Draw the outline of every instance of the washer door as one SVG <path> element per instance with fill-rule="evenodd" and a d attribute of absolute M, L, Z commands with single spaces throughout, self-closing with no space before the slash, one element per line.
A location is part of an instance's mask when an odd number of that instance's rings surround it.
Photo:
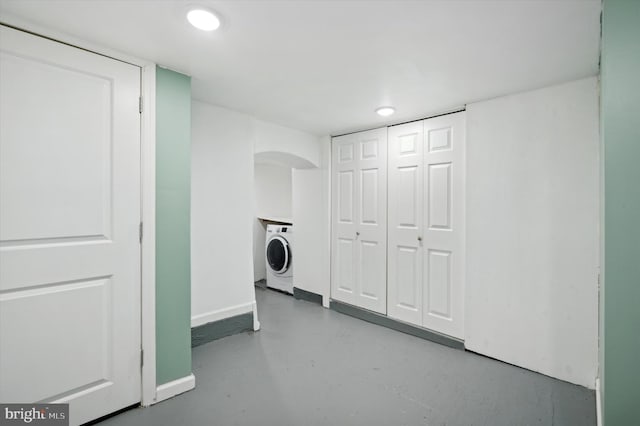
<path fill-rule="evenodd" d="M 289 245 L 286 239 L 279 236 L 275 236 L 270 239 L 266 249 L 266 259 L 269 266 L 272 271 L 277 274 L 285 273 L 289 269 L 291 257 Z"/>

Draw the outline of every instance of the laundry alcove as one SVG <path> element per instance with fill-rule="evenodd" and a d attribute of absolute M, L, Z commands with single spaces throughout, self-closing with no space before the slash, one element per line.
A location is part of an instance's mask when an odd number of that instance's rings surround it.
<path fill-rule="evenodd" d="M 264 151 L 254 154 L 254 175 L 255 211 L 253 225 L 253 246 L 254 282 L 259 282 L 266 279 L 267 269 L 265 258 L 266 228 L 268 224 L 293 225 L 293 192 L 294 170 L 301 169 L 311 169 L 316 167 L 310 160 L 289 152 L 275 151 Z"/>

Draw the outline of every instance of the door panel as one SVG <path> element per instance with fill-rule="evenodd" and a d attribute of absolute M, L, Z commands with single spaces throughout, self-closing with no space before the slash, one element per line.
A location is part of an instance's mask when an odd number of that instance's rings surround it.
<path fill-rule="evenodd" d="M 441 317 L 447 320 L 451 320 L 451 252 L 436 250 L 427 250 L 426 268 L 428 272 L 426 284 L 427 291 L 427 295 L 426 299 L 428 303 L 425 310 L 428 315 Z"/>
<path fill-rule="evenodd" d="M 373 137 L 375 138 L 367 139 L 363 140 L 361 139 L 359 144 L 361 148 L 361 160 L 370 159 L 376 160 L 378 158 L 379 146 L 379 141 L 378 137 Z"/>
<path fill-rule="evenodd" d="M 424 221 L 427 225 L 424 230 L 424 275 L 423 326 L 448 335 L 462 339 L 464 335 L 463 303 L 464 299 L 464 195 L 465 127 L 464 112 L 424 120 L 425 147 L 424 160 L 425 167 L 428 171 L 425 175 L 426 200 Z"/>
<path fill-rule="evenodd" d="M 332 200 L 332 298 L 381 313 L 386 313 L 386 166 L 386 128 L 332 138 L 333 195 Z M 347 257 L 346 252 L 347 240 L 351 250 Z M 348 267 L 344 262 L 352 262 Z"/>
<path fill-rule="evenodd" d="M 420 215 L 420 208 L 418 204 L 419 199 L 418 195 L 420 191 L 421 183 L 419 166 L 408 166 L 406 167 L 397 167 L 395 171 L 396 174 L 395 179 L 397 186 L 393 188 L 396 192 L 395 197 L 397 204 L 396 210 L 397 214 L 397 226 L 404 228 L 408 228 L 417 229 Z"/>
<path fill-rule="evenodd" d="M 394 137 L 398 138 L 392 152 L 396 155 L 402 157 L 420 155 L 422 142 L 422 131 L 416 124 L 408 123 L 410 124 L 399 126 L 394 126 Z M 396 136 L 396 131 L 407 131 L 408 133 L 403 133 Z"/>
<path fill-rule="evenodd" d="M 339 153 L 338 157 L 340 166 L 344 163 L 351 163 L 354 159 L 354 144 L 350 140 L 338 146 Z"/>
<path fill-rule="evenodd" d="M 1 223 L 0 233 L 5 241 L 68 237 L 73 236 L 107 236 L 110 232 L 110 169 L 105 154 L 111 151 L 110 114 L 112 82 L 105 77 L 69 70 L 31 58 L 25 58 L 3 51 L 1 58 L 3 81 L 14 83 L 9 87 L 3 87 L 3 139 L 30 141 L 23 144 L 5 144 L 1 164 L 3 172 L 0 182 L 3 199 L 0 209 L 0 215 L 5 219 Z M 25 197 L 27 193 L 42 192 L 41 188 L 49 185 L 74 190 L 41 193 L 39 197 Z M 43 125 L 31 125 L 22 114 L 35 103 L 41 106 L 31 111 L 30 118 Z M 23 165 L 19 181 L 15 180 L 9 161 Z M 65 99 L 55 105 L 55 115 L 46 112 L 54 99 Z M 68 161 L 68 155 L 80 156 L 84 161 Z M 74 181 L 79 176 L 83 176 L 82 185 Z M 55 149 L 51 149 L 50 143 L 55 143 Z M 82 110 L 76 107 L 83 104 Z"/>
<path fill-rule="evenodd" d="M 428 208 L 428 228 L 446 230 L 451 229 L 451 171 L 452 167 L 451 163 L 445 163 L 441 164 L 432 164 L 428 165 L 428 196 L 427 200 Z"/>
<path fill-rule="evenodd" d="M 422 281 L 422 252 L 419 239 L 423 218 L 423 126 L 421 121 L 390 127 L 388 145 L 389 159 L 388 248 L 388 316 L 420 326 L 422 322 L 423 285 Z"/>
<path fill-rule="evenodd" d="M 355 289 L 355 270 L 354 266 L 355 256 L 354 257 L 355 249 L 354 241 L 349 239 L 339 238 L 337 246 L 337 252 L 335 258 L 337 290 L 336 294 L 347 293 L 342 295 L 345 300 L 352 300 Z"/>
<path fill-rule="evenodd" d="M 341 224 L 354 224 L 355 222 L 353 204 L 354 182 L 354 174 L 353 170 L 339 172 L 338 176 L 339 182 L 338 186 L 339 190 L 338 196 L 339 208 L 338 206 L 339 213 L 338 217 Z"/>
<path fill-rule="evenodd" d="M 361 296 L 372 301 L 360 301 L 360 303 L 364 308 L 370 304 L 374 306 L 379 302 L 381 295 L 379 289 L 379 284 L 380 278 L 378 273 L 379 269 L 379 244 L 374 241 L 368 241 L 360 240 L 360 248 L 359 252 L 361 257 L 358 263 L 360 269 L 359 274 L 361 278 L 360 295 Z"/>
<path fill-rule="evenodd" d="M 359 193 L 360 193 L 361 217 L 361 223 L 371 225 L 379 225 L 378 215 L 379 213 L 379 199 L 379 189 L 378 184 L 379 178 L 377 169 L 370 169 L 366 170 L 361 170 L 361 187 Z"/>
<path fill-rule="evenodd" d="M 86 422 L 140 401 L 140 247 L 138 237 L 140 214 L 140 117 L 138 109 L 140 90 L 140 68 L 12 29 L 0 27 L 0 188 L 0 317 L 0 399 L 4 402 L 70 402 L 71 425 Z"/>
<path fill-rule="evenodd" d="M 433 153 L 439 151 L 452 150 L 451 135 L 451 127 L 447 125 L 442 128 L 430 127 L 433 125 L 429 125 L 429 129 L 427 132 L 427 136 L 428 152 Z M 430 122 L 435 119 L 424 120 Z"/>
<path fill-rule="evenodd" d="M 3 364 L 13 366 L 21 371 L 28 371 L 32 377 L 47 377 L 47 381 L 40 381 L 36 387 L 33 382 L 24 380 L 24 376 L 12 374 L 3 375 L 5 389 L 14 401 L 37 401 L 49 399 L 76 390 L 80 390 L 87 385 L 105 381 L 112 361 L 107 349 L 112 344 L 109 339 L 112 321 L 110 308 L 112 284 L 110 278 L 89 279 L 66 284 L 55 284 L 42 288 L 9 293 L 2 299 L 2 321 L 0 325 L 3 347 Z M 76 357 L 68 356 L 78 350 L 78 340 L 83 342 L 83 362 L 78 363 Z M 47 319 L 46 330 L 62 330 L 57 333 L 46 333 L 42 323 L 33 319 L 38 317 Z M 74 309 L 59 310 L 64 305 L 73 305 Z M 20 347 L 19 351 L 5 350 L 12 347 Z M 42 357 L 42 348 L 47 348 L 47 355 Z M 19 323 L 22 327 L 16 327 L 14 323 Z"/>
<path fill-rule="evenodd" d="M 403 285 L 396 285 L 394 299 L 399 307 L 418 313 L 422 302 L 419 296 L 421 293 L 419 275 L 419 264 L 422 260 L 419 258 L 419 254 L 416 247 L 406 247 L 398 246 L 395 259 L 396 267 L 396 273 L 395 282 Z"/>

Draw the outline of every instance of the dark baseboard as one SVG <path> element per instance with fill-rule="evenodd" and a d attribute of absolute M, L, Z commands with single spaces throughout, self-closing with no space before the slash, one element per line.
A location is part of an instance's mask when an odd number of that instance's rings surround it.
<path fill-rule="evenodd" d="M 267 288 L 266 279 L 262 279 L 255 282 L 254 283 L 255 286 L 263 288 Z"/>
<path fill-rule="evenodd" d="M 253 330 L 253 311 L 243 314 L 217 321 L 212 322 L 191 328 L 191 348 L 195 347 L 224 337 L 244 332 Z"/>
<path fill-rule="evenodd" d="M 392 329 L 437 343 L 457 349 L 464 350 L 464 341 L 432 331 L 393 319 L 381 314 L 377 313 L 351 305 L 337 301 L 331 300 L 330 305 L 330 309 L 365 321 Z"/>
<path fill-rule="evenodd" d="M 321 295 L 301 289 L 294 287 L 293 290 L 293 294 L 294 298 L 322 305 L 323 299 Z"/>

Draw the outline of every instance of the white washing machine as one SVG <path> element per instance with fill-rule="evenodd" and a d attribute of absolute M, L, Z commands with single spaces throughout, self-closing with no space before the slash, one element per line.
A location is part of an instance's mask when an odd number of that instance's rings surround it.
<path fill-rule="evenodd" d="M 293 228 L 291 225 L 282 225 L 268 224 L 266 231 L 266 240 L 265 249 L 267 276 L 266 281 L 268 287 L 287 292 L 293 294 L 293 266 L 292 262 Z"/>

